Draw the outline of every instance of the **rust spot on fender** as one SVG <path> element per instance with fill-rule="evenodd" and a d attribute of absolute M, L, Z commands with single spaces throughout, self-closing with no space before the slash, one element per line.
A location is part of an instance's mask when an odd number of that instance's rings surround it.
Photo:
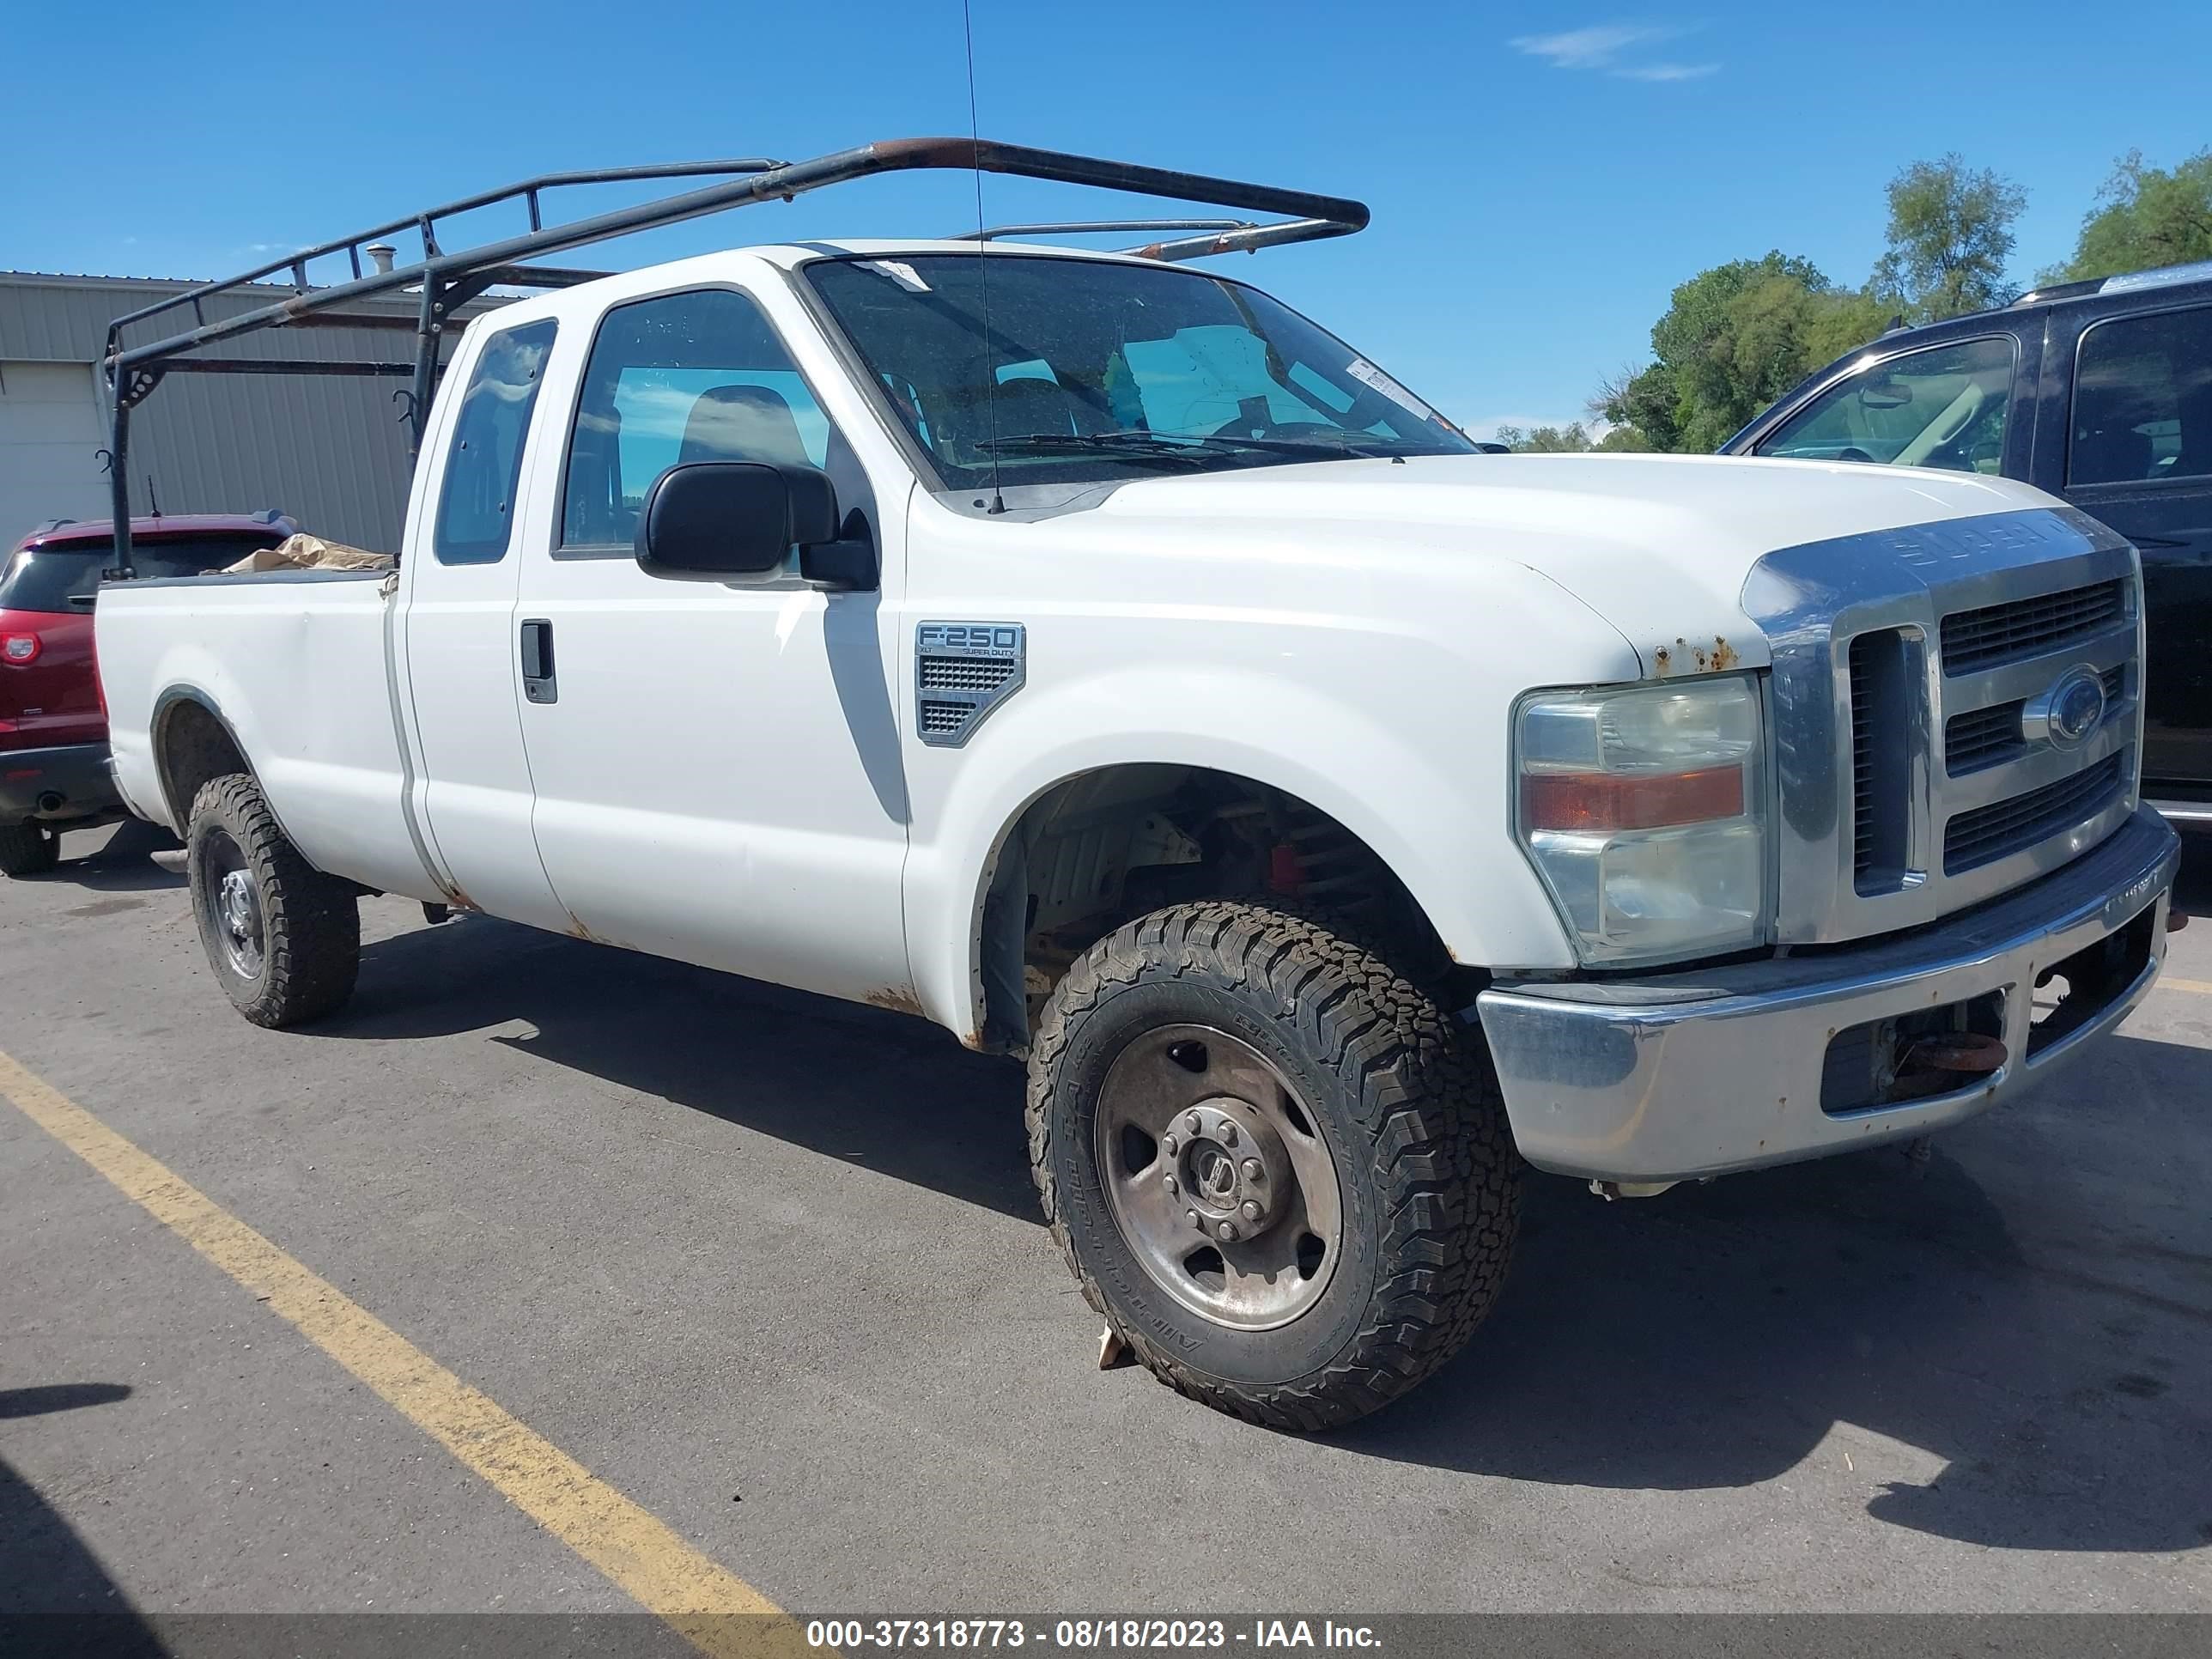
<path fill-rule="evenodd" d="M 923 1016 L 924 1009 L 913 988 L 909 986 L 895 986 L 870 993 L 864 1000 L 867 1005 L 896 1012 L 916 1016 Z"/>
<path fill-rule="evenodd" d="M 1704 673 L 1725 672 L 1741 664 L 1741 653 L 1723 636 L 1716 635 L 1711 647 L 1678 636 L 1671 647 L 1662 644 L 1656 647 L 1651 655 L 1656 676 L 1663 678 L 1676 672 Z"/>

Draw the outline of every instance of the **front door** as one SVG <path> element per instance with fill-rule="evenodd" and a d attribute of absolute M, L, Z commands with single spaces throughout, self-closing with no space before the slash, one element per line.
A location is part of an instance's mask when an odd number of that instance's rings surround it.
<path fill-rule="evenodd" d="M 2073 348 L 2075 372 L 2065 450 L 2064 493 L 2069 500 L 2133 542 L 2142 556 L 2146 633 L 2144 795 L 2212 803 L 2212 306 L 2201 305 L 2112 316 L 2085 327 Z"/>
<path fill-rule="evenodd" d="M 701 460 L 748 460 L 825 467 L 848 513 L 862 509 L 882 537 L 862 471 L 758 302 L 741 289 L 715 287 L 643 298 L 606 313 L 584 367 L 563 466 L 557 534 L 531 545 L 516 617 L 535 683 L 520 706 L 535 794 L 536 843 L 554 889 L 578 932 L 629 947 L 845 997 L 910 1000 L 900 900 L 908 815 L 895 712 L 895 641 L 875 592 L 826 592 L 798 575 L 795 559 L 767 577 L 736 580 L 647 574 L 633 555 L 638 511 L 656 478 L 672 465 Z"/>

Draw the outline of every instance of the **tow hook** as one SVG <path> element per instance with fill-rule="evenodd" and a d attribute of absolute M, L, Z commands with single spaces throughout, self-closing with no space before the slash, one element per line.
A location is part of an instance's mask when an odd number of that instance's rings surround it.
<path fill-rule="evenodd" d="M 1899 1065 L 1892 1091 L 1896 1098 L 1911 1098 L 1960 1086 L 1960 1078 L 1993 1074 L 2007 1063 L 2009 1053 L 2004 1042 L 1993 1036 L 1973 1032 L 1954 1031 L 1924 1035 L 1914 1040 Z"/>

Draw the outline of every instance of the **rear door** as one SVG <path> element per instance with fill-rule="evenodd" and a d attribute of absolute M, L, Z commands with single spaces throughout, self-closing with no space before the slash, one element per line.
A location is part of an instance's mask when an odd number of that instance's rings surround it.
<path fill-rule="evenodd" d="M 2212 802 L 2212 304 L 2199 301 L 2055 325 L 2051 353 L 2074 368 L 2061 444 L 2038 440 L 2038 465 L 2063 475 L 2037 479 L 2134 542 L 2143 560 L 2146 635 L 2144 793 L 2150 797 Z"/>
<path fill-rule="evenodd" d="M 560 931 L 569 925 L 538 859 L 532 829 L 532 785 L 517 706 L 521 695 L 514 627 L 522 539 L 538 449 L 539 393 L 557 334 L 555 320 L 545 319 L 496 330 L 451 368 L 447 384 L 460 394 L 442 398 L 421 462 L 428 474 L 413 500 L 403 570 L 404 648 L 398 663 L 412 714 L 420 773 L 408 781 L 410 825 L 444 867 L 457 900 L 495 916 Z"/>

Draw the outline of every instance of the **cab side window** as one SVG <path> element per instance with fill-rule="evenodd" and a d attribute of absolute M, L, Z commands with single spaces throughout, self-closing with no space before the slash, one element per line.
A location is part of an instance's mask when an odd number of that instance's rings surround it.
<path fill-rule="evenodd" d="M 611 309 L 602 322 L 586 369 L 568 454 L 562 509 L 562 550 L 629 552 L 644 501 L 660 475 L 676 465 L 706 461 L 750 461 L 826 467 L 837 473 L 841 441 L 757 303 L 738 292 L 717 289 L 659 296 Z"/>
<path fill-rule="evenodd" d="M 2090 326 L 2082 336 L 2077 358 L 2068 458 L 2068 487 L 2212 476 L 2212 307 L 2110 319 Z"/>
<path fill-rule="evenodd" d="M 492 336 L 480 352 L 463 397 L 444 471 L 432 540 L 434 556 L 444 564 L 495 563 L 504 557 L 509 542 L 525 443 L 556 324 L 549 319 L 501 331 Z"/>
<path fill-rule="evenodd" d="M 1996 474 L 2000 471 L 2018 347 L 2009 335 L 1927 348 L 1873 365 L 1825 392 L 1759 444 L 1755 453 L 1764 456 L 1921 466 Z"/>

